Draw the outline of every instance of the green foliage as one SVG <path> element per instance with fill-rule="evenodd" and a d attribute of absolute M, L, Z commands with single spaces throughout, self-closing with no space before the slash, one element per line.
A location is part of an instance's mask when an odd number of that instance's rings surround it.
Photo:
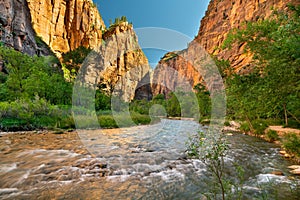
<path fill-rule="evenodd" d="M 255 135 L 264 135 L 265 133 L 266 128 L 268 127 L 267 123 L 263 120 L 256 120 L 252 122 L 252 124 L 254 131 Z"/>
<path fill-rule="evenodd" d="M 149 115 L 149 109 L 152 115 L 160 116 L 164 116 L 166 115 L 170 117 L 185 117 L 198 119 L 199 111 L 202 107 L 198 108 L 198 104 L 197 99 L 198 96 L 191 92 L 185 92 L 178 90 L 179 91 L 169 93 L 166 98 L 163 94 L 159 94 L 153 97 L 152 101 L 142 100 L 135 100 L 130 103 L 130 110 L 138 113 L 143 114 Z M 211 105 L 206 105 L 202 108 L 206 112 L 210 112 L 206 109 Z M 210 113 L 204 113 L 205 116 Z M 209 101 L 209 95 L 208 98 Z"/>
<path fill-rule="evenodd" d="M 245 122 L 241 124 L 240 129 L 242 132 L 246 132 L 245 133 L 250 131 L 250 126 L 248 122 Z"/>
<path fill-rule="evenodd" d="M 40 47 L 45 45 L 45 43 L 42 38 L 43 37 L 37 36 L 35 36 L 35 40 L 38 46 Z"/>
<path fill-rule="evenodd" d="M 49 101 L 53 104 L 70 104 L 71 102 L 72 85 L 71 85 L 65 81 L 62 75 L 57 68 L 53 67 L 58 64 L 56 63 L 57 59 L 52 57 L 36 57 L 38 56 L 31 57 L 27 55 L 21 53 L 9 48 L 4 47 L 0 47 L 0 57 L 4 60 L 6 68 L 8 72 L 7 80 L 4 83 L 0 84 L 0 93 L 6 95 L 1 95 L 0 98 L 1 101 L 13 101 L 17 99 L 34 99 L 36 95 Z"/>
<path fill-rule="evenodd" d="M 66 107 L 65 108 L 61 108 L 52 105 L 44 99 L 39 99 L 37 96 L 34 100 L 26 99 L 17 100 L 12 102 L 0 102 L 0 120 L 1 118 L 0 129 L 7 131 L 26 130 L 30 130 L 40 128 L 62 128 L 58 124 L 63 120 L 70 117 L 71 113 L 70 112 L 70 108 Z"/>
<path fill-rule="evenodd" d="M 229 121 L 225 121 L 224 124 L 224 126 L 230 126 L 230 122 Z"/>
<path fill-rule="evenodd" d="M 279 136 L 277 132 L 273 130 L 269 130 L 266 135 L 266 139 L 270 142 L 273 142 L 279 140 Z"/>
<path fill-rule="evenodd" d="M 98 116 L 98 120 L 101 127 L 104 128 L 115 128 L 126 127 L 131 126 L 144 124 L 148 124 L 151 122 L 151 118 L 147 115 L 143 115 L 138 113 L 132 112 L 131 112 L 130 116 L 120 113 L 116 115 L 108 114 L 102 114 Z"/>
<path fill-rule="evenodd" d="M 300 157 L 300 136 L 297 135 L 293 133 L 292 134 L 288 134 L 284 136 L 283 141 L 283 145 L 285 149 L 289 152 L 294 154 L 298 157 Z"/>
<path fill-rule="evenodd" d="M 114 22 L 114 24 L 112 19 L 109 20 L 109 25 L 110 25 L 108 29 L 108 30 L 112 30 L 113 29 L 117 26 L 121 24 L 123 22 L 128 22 L 127 17 L 125 16 L 121 16 L 123 17 L 119 17 L 115 18 Z M 130 22 L 129 24 L 131 24 Z"/>
<path fill-rule="evenodd" d="M 9 76 L 3 73 L 4 72 L 0 72 L 0 84 L 2 84 L 6 82 L 8 77 Z"/>
<path fill-rule="evenodd" d="M 148 115 L 149 113 L 150 105 L 151 107 L 151 102 L 146 101 L 148 100 L 142 99 L 144 100 L 134 100 L 134 101 L 130 103 L 130 110 L 134 112 L 136 112 L 142 114 Z"/>
<path fill-rule="evenodd" d="M 225 163 L 224 160 L 228 147 L 224 140 L 220 137 L 214 138 L 206 138 L 206 134 L 200 131 L 197 138 L 191 140 L 188 146 L 187 154 L 191 157 L 195 157 L 201 160 L 206 166 L 217 184 L 212 190 L 214 191 L 208 191 L 210 192 L 204 195 L 210 198 L 212 195 L 216 195 L 217 192 L 222 191 L 222 199 L 225 200 L 226 187 L 225 184 L 226 180 L 223 179 Z"/>
<path fill-rule="evenodd" d="M 81 46 L 76 49 L 63 54 L 62 55 L 63 61 L 62 61 L 66 68 L 67 70 L 68 68 L 70 75 L 68 76 L 72 77 L 76 77 L 77 74 L 81 66 L 85 59 L 92 51 L 92 49 L 84 47 L 85 46 Z"/>
<path fill-rule="evenodd" d="M 208 91 L 205 86 L 201 84 L 196 84 L 198 85 L 194 86 L 194 90 L 195 90 L 198 101 L 199 108 L 200 114 L 200 120 L 210 118 L 211 112 L 211 100 L 210 95 Z"/>
<path fill-rule="evenodd" d="M 261 118 L 284 118 L 291 117 L 299 121 L 300 75 L 300 50 L 300 19 L 299 14 L 300 7 L 289 6 L 291 13 L 283 12 L 274 12 L 271 18 L 264 20 L 260 20 L 257 22 L 250 22 L 245 25 L 243 30 L 233 29 L 224 43 L 224 47 L 229 47 L 234 43 L 246 43 L 246 50 L 254 54 L 255 61 L 252 63 L 254 70 L 249 74 L 244 76 L 238 75 L 231 75 L 226 79 L 229 115 L 233 116 L 237 116 L 247 120 L 253 120 Z"/>
<path fill-rule="evenodd" d="M 167 109 L 168 116 L 176 117 L 180 117 L 181 115 L 181 107 L 179 102 L 175 94 L 170 92 L 169 97 L 166 102 L 167 106 L 166 111 Z"/>
<path fill-rule="evenodd" d="M 210 132 L 206 133 L 201 132 L 195 137 L 191 137 L 187 144 L 187 154 L 189 157 L 196 158 L 200 159 L 206 166 L 211 175 L 206 183 L 207 183 L 210 190 L 203 195 L 208 199 L 243 199 L 243 192 L 242 187 L 244 180 L 244 170 L 238 164 L 234 163 L 233 165 L 235 169 L 236 175 L 238 179 L 238 182 L 234 181 L 231 181 L 230 177 L 225 177 L 225 170 L 226 164 L 224 159 L 228 153 L 228 145 L 223 137 L 219 135 L 216 135 Z M 231 191 L 233 187 L 236 191 Z"/>
<path fill-rule="evenodd" d="M 95 99 L 95 107 L 96 111 L 103 110 L 110 110 L 111 108 L 111 100 L 110 96 L 109 96 L 105 94 L 99 90 L 96 90 Z"/>

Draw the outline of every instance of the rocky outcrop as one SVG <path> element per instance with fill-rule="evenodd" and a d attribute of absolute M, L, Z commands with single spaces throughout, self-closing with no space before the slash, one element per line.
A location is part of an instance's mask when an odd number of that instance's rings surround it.
<path fill-rule="evenodd" d="M 152 85 L 152 92 L 154 96 L 158 94 L 162 94 L 166 95 L 173 91 L 177 89 L 183 89 L 184 81 L 185 78 L 191 89 L 195 83 L 201 81 L 201 76 L 199 72 L 197 72 L 191 62 L 186 59 L 189 49 L 184 50 L 179 52 L 171 52 L 166 54 L 160 61 L 158 65 L 155 69 L 153 73 L 151 81 Z"/>
<path fill-rule="evenodd" d="M 244 53 L 244 48 L 245 44 L 235 45 L 229 50 L 222 50 L 221 47 L 230 30 L 234 28 L 240 28 L 245 22 L 254 21 L 267 18 L 272 14 L 272 10 L 281 10 L 286 9 L 286 5 L 289 3 L 299 3 L 299 0 L 221 0 L 212 0 L 209 5 L 205 16 L 202 20 L 198 35 L 195 40 L 201 44 L 210 54 L 215 55 L 220 59 L 229 60 L 231 65 L 235 72 L 240 74 L 247 73 L 250 64 L 252 60 L 251 54 Z"/>
<path fill-rule="evenodd" d="M 95 48 L 101 44 L 102 35 L 102 31 L 105 27 L 104 23 L 99 13 L 96 5 L 90 0 L 27 0 L 30 9 L 33 27 L 37 34 L 39 36 L 46 42 L 59 58 L 61 54 L 77 48 L 80 46 Z"/>
<path fill-rule="evenodd" d="M 79 80 L 90 85 L 99 87 L 108 94 L 112 94 L 119 97 L 127 102 L 134 99 L 138 84 L 149 71 L 150 67 L 147 59 L 143 52 L 138 45 L 138 40 L 132 26 L 126 22 L 122 22 L 122 23 L 108 30 L 104 37 L 103 45 L 96 51 L 87 57 L 87 58 L 83 65 L 78 77 Z"/>
<path fill-rule="evenodd" d="M 238 45 L 234 45 L 231 50 L 222 50 L 221 47 L 228 34 L 231 29 L 241 27 L 246 21 L 256 21 L 259 19 L 264 19 L 270 16 L 272 12 L 272 8 L 280 10 L 285 9 L 288 3 L 298 4 L 300 0 L 211 0 L 205 15 L 201 22 L 201 26 L 198 33 L 193 42 L 195 42 L 204 47 L 205 50 L 210 54 L 216 56 L 220 59 L 229 60 L 234 72 L 241 74 L 247 73 L 251 68 L 252 55 L 248 53 L 244 53 L 245 44 Z M 177 52 L 172 52 L 165 55 L 155 70 L 154 76 L 162 83 L 167 82 L 175 87 L 178 81 L 174 79 L 172 73 L 170 74 L 169 70 L 164 70 L 162 66 L 167 66 L 177 71 L 186 77 L 193 86 L 202 81 L 201 74 L 198 72 L 180 56 L 176 56 Z M 153 84 L 152 88 L 154 96 L 160 93 L 168 93 L 168 90 L 163 88 L 160 84 Z M 190 45 L 184 52 L 191 52 L 195 51 L 193 45 Z"/>
<path fill-rule="evenodd" d="M 30 12 L 26 0 L 0 0 L 0 34 L 1 42 L 5 45 L 13 48 L 21 52 L 26 53 L 30 55 L 38 54 L 38 47 L 35 40 L 35 33 L 31 25 L 31 19 Z"/>

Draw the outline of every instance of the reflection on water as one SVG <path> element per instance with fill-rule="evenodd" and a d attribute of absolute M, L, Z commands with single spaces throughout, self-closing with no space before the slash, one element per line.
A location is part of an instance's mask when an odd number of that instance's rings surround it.
<path fill-rule="evenodd" d="M 198 160 L 185 159 L 186 142 L 189 136 L 204 128 L 192 121 L 164 120 L 159 124 L 148 126 L 142 126 L 111 130 L 81 130 L 77 132 L 63 134 L 41 133 L 28 133 L 2 134 L 0 138 L 0 199 L 6 199 L 197 199 L 201 198 L 201 194 L 207 190 L 206 167 Z M 292 194 L 289 189 L 290 187 L 297 192 L 297 188 L 293 188 L 298 180 L 292 180 L 286 168 L 289 163 L 278 156 L 278 147 L 255 138 L 242 135 L 235 134 L 228 137 L 231 149 L 229 154 L 226 158 L 227 162 L 237 162 L 246 169 L 244 188 L 247 194 L 244 199 L 252 199 L 261 195 L 265 189 L 264 182 L 267 187 L 271 183 L 273 188 L 278 188 L 278 196 L 283 199 L 297 199 L 297 194 Z M 271 175 L 271 171 L 282 171 L 286 176 Z M 234 176 L 233 170 L 228 169 L 226 174 Z"/>

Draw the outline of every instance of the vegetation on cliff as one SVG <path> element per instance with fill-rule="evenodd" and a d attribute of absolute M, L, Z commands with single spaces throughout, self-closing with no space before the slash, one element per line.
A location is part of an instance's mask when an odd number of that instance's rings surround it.
<path fill-rule="evenodd" d="M 300 64 L 300 56 L 299 52 L 300 46 L 300 37 L 299 33 L 300 21 L 300 7 L 289 6 L 289 9 L 293 12 L 274 12 L 274 14 L 270 19 L 247 23 L 244 29 L 239 30 L 237 29 L 233 30 L 224 44 L 228 47 L 235 42 L 247 42 L 247 50 L 254 53 L 254 70 L 249 74 L 242 76 L 235 74 L 229 76 L 226 80 L 228 96 L 228 105 L 229 113 L 233 116 L 242 117 L 250 123 L 250 128 L 253 128 L 250 121 L 254 120 L 270 118 L 277 119 L 284 119 L 285 125 L 294 122 L 299 123 L 300 114 L 299 110 L 300 104 L 299 100 L 300 74 L 299 68 Z"/>

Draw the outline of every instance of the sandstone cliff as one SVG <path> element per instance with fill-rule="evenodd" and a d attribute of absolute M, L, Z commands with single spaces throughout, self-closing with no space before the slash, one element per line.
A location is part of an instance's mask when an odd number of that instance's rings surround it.
<path fill-rule="evenodd" d="M 132 26 L 126 22 L 123 22 L 118 25 L 108 30 L 104 35 L 103 45 L 86 59 L 79 74 L 78 80 L 91 85 L 99 87 L 107 93 L 116 95 L 127 101 L 134 99 L 136 89 L 138 84 L 149 71 L 150 67 L 147 59 L 143 52 L 138 45 L 138 40 Z"/>
<path fill-rule="evenodd" d="M 39 36 L 47 43 L 59 58 L 62 54 L 75 49 L 80 46 L 83 46 L 93 48 L 98 47 L 101 43 L 102 35 L 102 31 L 105 27 L 104 23 L 99 13 L 96 5 L 90 0 L 27 0 L 30 9 L 33 27 L 37 34 Z"/>
<path fill-rule="evenodd" d="M 286 6 L 289 2 L 294 4 L 299 3 L 299 0 L 221 0 L 212 0 L 209 5 L 205 16 L 202 20 L 198 35 L 195 40 L 201 44 L 210 54 L 215 55 L 220 59 L 225 59 L 230 61 L 231 65 L 235 72 L 240 73 L 247 72 L 247 68 L 253 58 L 248 54 L 244 54 L 244 45 L 236 45 L 230 50 L 222 51 L 220 47 L 231 29 L 241 27 L 246 21 L 256 21 L 259 19 L 263 19 L 267 18 L 272 14 L 272 10 L 282 10 L 287 8 Z"/>
<path fill-rule="evenodd" d="M 4 45 L 11 47 L 17 50 L 27 54 L 32 55 L 38 54 L 38 47 L 35 40 L 35 33 L 31 25 L 31 21 L 30 12 L 26 0 L 0 0 L 0 38 Z"/>
<path fill-rule="evenodd" d="M 214 55 L 221 59 L 229 60 L 232 68 L 237 73 L 243 74 L 249 72 L 249 66 L 252 60 L 251 54 L 244 54 L 244 48 L 245 44 L 232 46 L 234 47 L 230 50 L 222 50 L 221 47 L 229 32 L 233 28 L 238 28 L 248 21 L 256 21 L 259 19 L 264 19 L 270 16 L 272 12 L 272 9 L 286 9 L 286 5 L 289 3 L 299 3 L 299 0 L 211 0 L 207 10 L 205 16 L 201 21 L 201 26 L 198 33 L 193 42 L 196 42 L 204 47 L 204 48 L 209 54 Z M 202 81 L 201 76 L 197 71 L 180 56 L 174 56 L 170 58 L 170 52 L 163 57 L 155 71 L 154 76 L 156 77 L 156 81 L 163 82 L 169 82 L 169 85 L 176 86 L 177 82 L 169 72 L 163 69 L 163 66 L 167 66 L 176 70 L 181 74 L 187 77 L 191 85 L 195 85 Z M 152 84 L 153 95 L 161 93 L 166 93 L 169 91 L 158 84 Z M 192 53 L 194 49 L 193 45 L 189 45 L 188 49 L 184 51 Z M 166 71 L 163 74 L 158 71 Z"/>

